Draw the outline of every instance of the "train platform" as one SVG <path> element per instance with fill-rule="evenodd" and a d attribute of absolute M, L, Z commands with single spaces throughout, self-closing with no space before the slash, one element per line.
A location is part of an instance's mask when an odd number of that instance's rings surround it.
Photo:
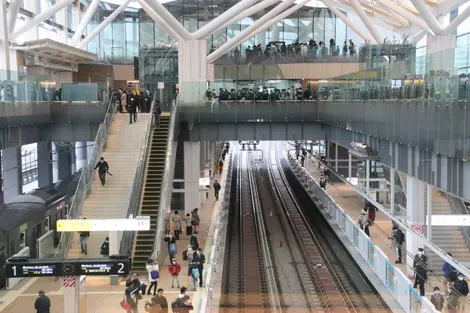
<path fill-rule="evenodd" d="M 44 290 L 51 300 L 51 313 L 64 313 L 64 304 L 63 287 L 60 280 L 53 278 L 33 278 L 25 279 L 11 290 L 0 292 L 0 313 L 21 313 L 34 311 L 34 304 L 38 290 Z M 125 280 L 118 285 L 110 285 L 109 277 L 86 277 L 86 293 L 84 307 L 86 313 L 113 313 L 123 311 L 119 304 L 123 299 Z M 201 218 L 198 238 L 200 246 L 206 256 L 205 273 L 206 268 L 210 268 L 209 259 L 213 238 L 211 234 L 216 222 L 219 208 L 222 201 L 216 201 L 212 187 L 205 203 L 199 206 L 199 213 Z M 166 257 L 164 264 L 160 266 L 160 276 L 157 287 L 164 289 L 164 294 L 169 304 L 179 295 L 179 289 L 171 287 L 171 277 L 168 271 L 169 258 Z M 187 261 L 182 261 L 182 252 L 190 242 L 184 232 L 177 244 L 178 251 L 177 260 L 181 266 L 180 281 L 181 286 L 190 287 Z M 196 313 L 207 292 L 205 286 L 195 292 L 187 291 L 190 296 Z M 221 196 L 223 195 L 224 185 L 224 178 L 227 173 L 230 162 L 225 162 L 222 174 L 216 174 L 211 181 L 211 187 L 215 178 L 222 184 Z M 149 301 L 152 296 L 145 295 L 139 303 L 139 311 L 144 312 L 145 301 Z M 148 282 L 147 273 L 140 276 L 142 282 Z M 162 246 L 162 251 L 166 252 L 166 248 Z M 207 274 L 203 273 L 204 279 Z"/>
<path fill-rule="evenodd" d="M 345 212 L 350 216 L 352 220 L 358 221 L 361 212 L 365 207 L 365 200 L 354 188 L 343 183 L 333 182 L 329 181 L 326 186 L 326 191 Z M 385 253 L 391 262 L 394 263 L 397 258 L 394 241 L 390 239 L 392 236 L 392 222 L 383 212 L 379 211 L 376 214 L 375 224 L 370 229 L 370 234 L 371 242 Z M 438 286 L 444 293 L 445 289 L 444 278 L 430 273 L 428 279 L 426 286 L 426 295 L 431 296 L 434 287 Z M 305 167 L 315 180 L 319 180 L 321 172 L 316 159 L 308 157 L 305 163 Z M 393 264 L 393 265 L 398 268 L 404 273 L 412 272 L 407 269 L 406 258 L 406 254 L 413 255 L 403 249 L 403 264 Z M 411 281 L 414 277 L 408 276 Z M 470 312 L 470 307 L 468 311 Z"/>

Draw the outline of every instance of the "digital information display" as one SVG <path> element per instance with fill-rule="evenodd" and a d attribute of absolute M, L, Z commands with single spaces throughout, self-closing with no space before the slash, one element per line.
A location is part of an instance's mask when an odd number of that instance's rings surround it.
<path fill-rule="evenodd" d="M 150 217 L 137 217 L 133 219 L 85 219 L 87 220 L 81 219 L 76 220 L 74 219 L 58 220 L 56 224 L 56 228 L 58 232 L 69 232 L 92 231 L 146 231 L 150 230 Z"/>
<path fill-rule="evenodd" d="M 18 277 L 38 277 L 57 276 L 60 271 L 58 262 L 44 262 L 44 260 L 37 260 L 40 262 L 32 263 L 22 262 L 6 263 L 6 269 L 7 277 L 13 278 Z"/>
<path fill-rule="evenodd" d="M 61 261 L 53 260 L 49 261 L 41 260 L 8 261 L 6 265 L 6 273 L 8 278 L 40 277 L 55 276 L 79 276 L 83 275 L 92 276 L 127 275 L 130 271 L 130 259 L 65 259 Z"/>

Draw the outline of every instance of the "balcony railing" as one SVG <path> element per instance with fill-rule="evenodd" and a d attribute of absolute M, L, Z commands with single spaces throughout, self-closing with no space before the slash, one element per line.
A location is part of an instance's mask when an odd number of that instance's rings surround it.
<path fill-rule="evenodd" d="M 258 101 L 233 101 L 191 102 L 179 103 L 181 120 L 206 123 L 229 122 L 259 123 L 268 122 L 321 122 L 337 127 L 368 134 L 429 150 L 446 155 L 465 159 L 470 157 L 470 107 L 467 100 L 451 99 L 376 99 L 374 100 L 297 100 L 275 101 L 264 100 Z"/>

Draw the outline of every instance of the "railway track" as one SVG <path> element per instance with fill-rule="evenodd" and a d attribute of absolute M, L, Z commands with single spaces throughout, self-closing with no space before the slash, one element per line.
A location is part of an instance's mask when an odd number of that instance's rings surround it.
<path fill-rule="evenodd" d="M 366 312 L 391 312 L 382 303 L 381 299 L 373 292 L 363 278 L 362 280 L 367 286 L 358 288 L 356 283 L 361 283 L 361 277 L 356 266 L 352 262 L 348 262 L 347 252 L 338 246 L 334 247 L 327 242 L 332 240 L 321 231 L 325 229 L 317 217 L 314 229 L 310 227 L 311 222 L 304 215 L 290 187 L 279 160 L 275 152 L 271 151 L 269 158 L 269 170 L 275 190 L 284 208 L 286 217 L 296 238 L 297 244 L 301 251 L 303 261 L 307 268 L 308 274 L 311 278 L 317 294 L 315 301 L 316 308 L 324 312 L 341 313 Z M 342 258 L 338 257 L 342 252 Z"/>

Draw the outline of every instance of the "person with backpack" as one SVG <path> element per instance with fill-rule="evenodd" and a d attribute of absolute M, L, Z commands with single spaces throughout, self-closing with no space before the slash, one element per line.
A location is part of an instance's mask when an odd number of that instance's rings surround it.
<path fill-rule="evenodd" d="M 100 248 L 100 253 L 103 258 L 105 258 L 109 257 L 109 237 L 106 237 L 104 242 L 102 244 Z"/>
<path fill-rule="evenodd" d="M 172 288 L 174 288 L 174 283 L 176 279 L 178 289 L 180 288 L 179 275 L 179 274 L 181 270 L 181 266 L 177 263 L 176 259 L 173 259 L 169 265 L 168 268 L 170 274 L 172 278 L 171 285 Z"/>
<path fill-rule="evenodd" d="M 189 265 L 188 270 L 188 275 L 190 278 L 192 289 L 192 291 L 196 291 L 196 287 L 200 278 L 201 274 L 199 270 L 199 263 L 198 259 L 194 257 L 192 261 Z"/>
<path fill-rule="evenodd" d="M 203 288 L 203 274 L 204 264 L 206 260 L 205 256 L 203 253 L 201 248 L 198 248 L 196 252 L 193 259 L 193 262 L 197 262 L 196 265 L 198 269 L 199 273 L 199 287 Z"/>
<path fill-rule="evenodd" d="M 147 290 L 147 294 L 150 295 L 151 293 L 152 288 L 154 288 L 153 294 L 155 297 L 157 290 L 159 275 L 159 269 L 158 265 L 153 259 L 149 258 L 146 265 L 146 269 L 148 273 L 148 280 L 150 284 L 150 285 Z"/>
<path fill-rule="evenodd" d="M 456 280 L 454 281 L 452 289 L 453 289 L 453 293 L 455 291 L 457 292 L 455 293 L 458 298 L 458 312 L 464 312 L 465 310 L 465 299 L 466 297 L 469 293 L 469 289 L 468 284 L 463 275 L 463 274 L 459 273 Z"/>
<path fill-rule="evenodd" d="M 403 232 L 396 226 L 393 226 L 392 231 L 393 229 L 393 238 L 390 239 L 394 239 L 396 252 L 397 258 L 395 262 L 395 264 L 401 264 L 402 262 L 402 250 L 403 244 L 405 241 L 405 236 Z"/>
<path fill-rule="evenodd" d="M 189 240 L 189 242 L 190 246 L 194 249 L 192 250 L 197 250 L 199 247 L 199 243 L 197 237 L 198 232 L 196 231 L 194 231 Z"/>
<path fill-rule="evenodd" d="M 171 304 L 173 313 L 190 313 L 188 312 L 194 309 L 192 303 L 191 305 L 190 297 L 186 294 L 187 288 L 183 286 L 180 290 L 180 293 L 177 298 L 173 300 Z"/>
<path fill-rule="evenodd" d="M 154 117 L 154 126 L 155 128 L 159 128 L 160 126 L 160 118 L 162 113 L 159 101 L 157 100 L 154 107 L 153 111 Z"/>
<path fill-rule="evenodd" d="M 444 273 L 445 282 L 451 283 L 452 282 L 457 278 L 457 272 L 453 266 L 447 262 L 444 262 L 442 266 L 442 270 Z M 452 257 L 452 254 L 450 253 L 447 254 L 451 257 Z"/>

